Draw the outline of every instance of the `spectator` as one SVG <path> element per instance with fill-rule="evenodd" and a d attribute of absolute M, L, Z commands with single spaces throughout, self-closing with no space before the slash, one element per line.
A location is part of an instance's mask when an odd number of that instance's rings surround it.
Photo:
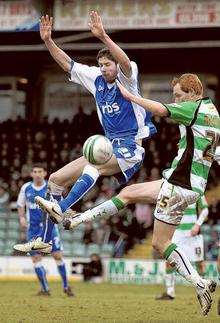
<path fill-rule="evenodd" d="M 9 210 L 9 194 L 6 189 L 7 184 L 2 183 L 1 185 L 0 183 L 0 211 L 1 213 L 6 212 L 10 211 Z"/>
<path fill-rule="evenodd" d="M 84 265 L 83 271 L 84 281 L 89 282 L 99 283 L 102 282 L 103 267 L 102 265 L 101 258 L 96 254 L 92 254 L 90 258 L 90 262 L 89 263 Z"/>

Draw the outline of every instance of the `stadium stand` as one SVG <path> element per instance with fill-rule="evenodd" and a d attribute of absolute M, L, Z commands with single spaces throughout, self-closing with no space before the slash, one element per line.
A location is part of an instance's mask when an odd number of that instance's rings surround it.
<path fill-rule="evenodd" d="M 0 177 L 0 253 L 6 255 L 13 254 L 12 247 L 16 242 L 25 240 L 24 233 L 20 232 L 18 217 L 16 210 L 16 201 L 19 190 L 23 183 L 29 180 L 30 165 L 34 162 L 43 162 L 47 167 L 49 173 L 62 166 L 81 154 L 83 142 L 89 135 L 101 132 L 97 118 L 93 114 L 87 115 L 79 107 L 79 113 L 75 115 L 72 121 L 55 119 L 51 124 L 46 117 L 40 122 L 18 118 L 14 121 L 8 120 L 2 123 L 0 129 L 0 140 L 2 147 L 0 163 L 1 164 Z M 137 206 L 122 212 L 119 216 L 79 226 L 73 233 L 64 231 L 62 227 L 60 232 L 64 246 L 64 255 L 69 256 L 88 256 L 93 253 L 97 253 L 103 256 L 110 256 L 121 257 L 136 245 L 144 243 L 146 236 L 151 233 L 152 225 L 152 206 L 135 205 Z M 156 117 L 155 121 L 160 133 L 146 143 L 146 157 L 142 168 L 133 181 L 138 182 L 157 179 L 161 176 L 161 170 L 167 167 L 175 154 L 178 137 L 176 125 L 172 123 L 168 124 Z M 219 201 L 217 200 L 210 207 L 210 215 L 208 223 L 203 226 L 202 231 L 205 237 L 206 259 L 211 260 L 216 259 L 217 251 L 216 237 L 220 234 L 220 224 L 218 217 Z M 98 184 L 83 200 L 80 204 L 76 205 L 77 210 L 84 210 L 92 205 L 100 203 L 117 192 L 117 186 L 113 178 L 101 178 Z M 210 175 L 210 188 L 216 185 L 220 174 L 219 168 L 214 166 Z M 84 130 L 86 125 L 87 131 L 85 136 Z M 170 138 L 169 143 L 166 138 Z M 146 217 L 142 218 L 143 213 Z"/>

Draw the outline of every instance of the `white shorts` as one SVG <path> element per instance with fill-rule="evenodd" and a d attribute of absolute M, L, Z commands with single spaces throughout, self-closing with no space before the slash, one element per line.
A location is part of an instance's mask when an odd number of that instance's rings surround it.
<path fill-rule="evenodd" d="M 183 235 L 183 234 L 180 230 L 176 230 L 173 236 L 172 241 L 174 243 L 183 250 L 191 262 L 196 262 L 203 261 L 204 259 L 204 242 L 203 237 L 201 234 L 194 236 L 189 236 Z"/>
<path fill-rule="evenodd" d="M 194 204 L 200 196 L 199 193 L 174 185 L 170 183 L 166 180 L 164 180 L 161 186 L 161 188 L 158 197 L 156 207 L 154 212 L 154 216 L 157 220 L 173 225 L 179 225 L 182 218 L 184 209 L 181 206 L 178 213 L 178 208 L 176 208 L 175 214 L 171 214 L 171 210 L 169 204 L 170 199 L 175 197 L 179 197 L 180 199 L 178 201 L 182 200 L 184 202 L 183 204 L 185 209 L 188 205 Z"/>
<path fill-rule="evenodd" d="M 116 156 L 121 171 L 122 172 L 115 175 L 114 176 L 118 181 L 121 185 L 127 183 L 140 168 L 142 164 L 144 157 L 145 153 L 145 149 L 137 143 L 135 142 L 134 138 L 128 138 L 130 137 L 126 138 L 122 138 L 114 139 L 112 141 L 114 155 Z"/>

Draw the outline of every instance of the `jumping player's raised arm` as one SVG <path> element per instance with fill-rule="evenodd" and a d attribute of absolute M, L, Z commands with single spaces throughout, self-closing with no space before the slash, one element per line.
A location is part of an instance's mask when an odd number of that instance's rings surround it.
<path fill-rule="evenodd" d="M 102 22 L 101 18 L 97 12 L 95 11 L 91 11 L 90 15 L 90 19 L 89 26 L 93 35 L 102 41 L 105 45 L 110 51 L 113 56 L 118 63 L 124 75 L 129 78 L 131 76 L 132 72 L 131 64 L 129 59 L 125 52 L 109 37 L 104 28 Z"/>
<path fill-rule="evenodd" d="M 148 111 L 155 115 L 162 116 L 168 116 L 169 114 L 168 110 L 167 109 L 162 103 L 148 99 L 143 98 L 139 96 L 137 96 L 128 91 L 125 87 L 120 84 L 120 82 L 117 82 L 117 84 L 123 96 L 126 100 L 131 101 L 141 106 Z"/>
<path fill-rule="evenodd" d="M 64 71 L 69 72 L 71 71 L 71 59 L 63 50 L 58 47 L 52 39 L 51 36 L 53 20 L 53 18 L 46 15 L 47 16 L 42 16 L 39 22 L 41 39 L 43 40 L 51 55 L 54 59 L 61 67 Z"/>

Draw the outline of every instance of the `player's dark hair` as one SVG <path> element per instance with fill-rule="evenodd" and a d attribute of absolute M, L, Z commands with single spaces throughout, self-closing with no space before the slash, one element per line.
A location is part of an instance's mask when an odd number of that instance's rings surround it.
<path fill-rule="evenodd" d="M 47 169 L 44 163 L 43 163 L 37 162 L 39 163 L 34 163 L 31 168 L 32 172 L 34 168 L 41 168 L 45 170 L 43 171 L 47 171 Z"/>
<path fill-rule="evenodd" d="M 117 62 L 113 56 L 108 48 L 105 47 L 100 50 L 99 51 L 96 57 L 97 61 L 101 58 L 104 57 L 105 57 L 114 62 L 117 64 Z"/>

